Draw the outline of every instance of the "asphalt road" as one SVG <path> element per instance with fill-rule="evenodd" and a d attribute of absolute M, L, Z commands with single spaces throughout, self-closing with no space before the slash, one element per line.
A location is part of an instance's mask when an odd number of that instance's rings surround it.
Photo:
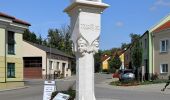
<path fill-rule="evenodd" d="M 97 100 L 169 100 L 170 98 L 170 94 L 162 93 L 163 92 L 158 92 L 156 89 L 152 91 L 148 91 L 151 90 L 152 90 L 150 86 L 150 90 L 148 87 L 146 89 L 145 87 L 139 88 L 144 90 L 138 90 L 138 88 L 131 89 L 130 87 L 129 89 L 127 88 L 125 89 L 121 87 L 122 88 L 111 88 L 113 87 L 105 84 L 103 84 L 103 83 L 110 79 L 110 75 L 103 75 L 97 74 L 95 78 L 95 84 L 96 82 L 95 88 L 95 92 Z M 43 94 L 43 81 L 41 80 L 32 80 L 27 82 L 26 81 L 26 85 L 30 86 L 29 87 L 17 90 L 6 91 L 0 92 L 0 100 L 42 100 Z M 169 91 L 170 89 L 169 90 L 166 91 Z"/>

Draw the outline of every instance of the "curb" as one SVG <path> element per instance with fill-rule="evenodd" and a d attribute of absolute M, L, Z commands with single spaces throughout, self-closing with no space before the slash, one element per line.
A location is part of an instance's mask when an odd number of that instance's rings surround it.
<path fill-rule="evenodd" d="M 4 89 L 0 90 L 0 92 L 11 91 L 12 90 L 16 90 L 28 88 L 31 86 L 25 86 L 23 87 L 14 88 L 8 89 Z"/>

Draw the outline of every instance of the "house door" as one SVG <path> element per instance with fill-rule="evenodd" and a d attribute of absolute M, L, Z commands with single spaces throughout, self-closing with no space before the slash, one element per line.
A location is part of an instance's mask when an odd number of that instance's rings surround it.
<path fill-rule="evenodd" d="M 65 75 L 65 65 L 67 64 L 63 63 L 62 64 L 62 70 L 63 78 Z"/>
<path fill-rule="evenodd" d="M 148 64 L 148 60 L 147 59 L 143 60 L 145 61 L 145 80 L 149 80 L 149 71 Z"/>

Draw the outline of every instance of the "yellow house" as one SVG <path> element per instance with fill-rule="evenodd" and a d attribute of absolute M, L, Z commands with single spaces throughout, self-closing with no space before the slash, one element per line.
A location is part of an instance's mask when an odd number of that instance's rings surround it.
<path fill-rule="evenodd" d="M 108 70 L 109 68 L 108 59 L 109 61 L 110 57 L 106 55 L 105 54 L 102 58 L 102 70 Z"/>
<path fill-rule="evenodd" d="M 121 69 L 125 69 L 124 64 L 124 53 L 122 53 L 119 57 L 122 63 L 122 64 L 120 68 Z"/>
<path fill-rule="evenodd" d="M 30 24 L 21 20 L 17 19 L 14 17 L 0 12 L 0 89 L 5 89 L 19 87 L 24 86 L 23 77 L 23 68 L 22 51 L 22 34 L 26 28 L 27 29 L 30 25 Z"/>

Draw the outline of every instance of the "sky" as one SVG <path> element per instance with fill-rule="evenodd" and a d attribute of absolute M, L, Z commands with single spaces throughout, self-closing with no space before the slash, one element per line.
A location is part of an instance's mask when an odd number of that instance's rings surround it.
<path fill-rule="evenodd" d="M 108 4 L 111 6 L 110 7 L 106 9 L 102 15 L 101 24 L 102 22 L 102 27 L 100 39 L 100 49 L 104 50 L 113 48 L 114 47 L 120 47 L 122 43 L 129 43 L 130 39 L 129 34 L 132 33 L 142 34 L 147 30 L 157 23 L 163 18 L 169 14 L 170 14 L 170 0 L 103 0 L 103 2 Z M 70 0 L 0 0 L 0 12 L 2 12 L 11 15 L 28 22 L 32 25 L 29 29 L 33 32 L 35 32 L 38 36 L 40 35 L 45 38 L 47 35 L 48 29 L 53 28 L 60 28 L 64 26 L 69 25 L 70 21 L 69 16 L 65 13 L 62 11 L 70 4 Z"/>

